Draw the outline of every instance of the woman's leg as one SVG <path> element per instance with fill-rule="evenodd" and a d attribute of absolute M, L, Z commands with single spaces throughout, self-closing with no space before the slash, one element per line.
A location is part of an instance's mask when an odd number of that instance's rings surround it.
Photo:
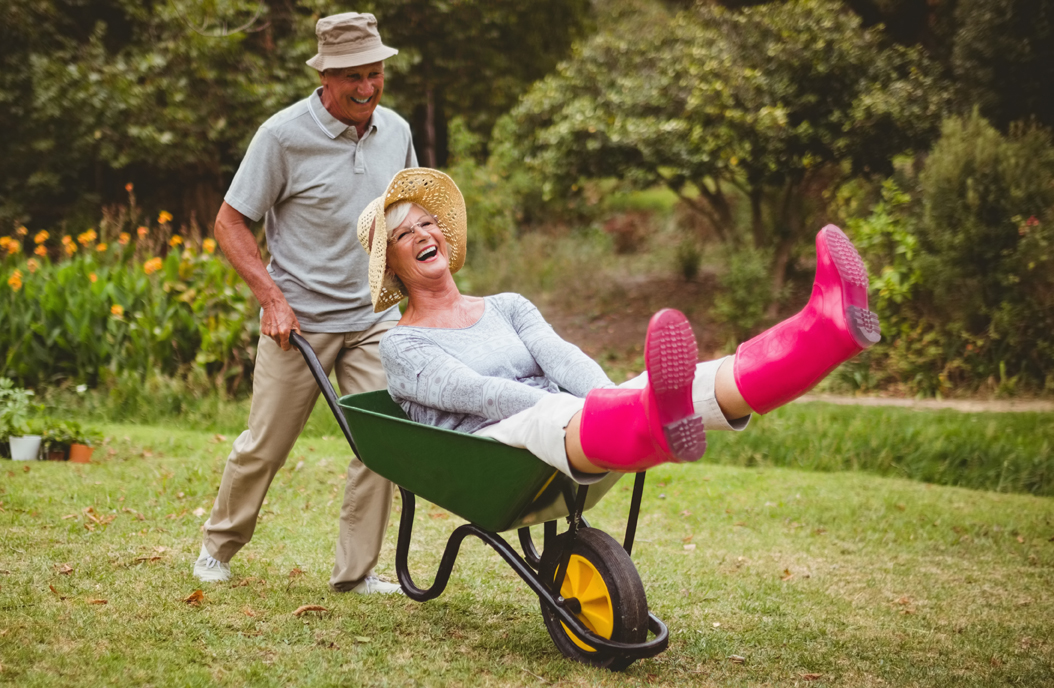
<path fill-rule="evenodd" d="M 817 264 L 813 290 L 809 303 L 801 312 L 740 345 L 737 350 L 731 372 L 734 379 L 734 393 L 726 387 L 725 402 L 737 410 L 742 410 L 741 402 L 754 411 L 766 413 L 804 394 L 836 367 L 877 342 L 880 337 L 878 317 L 868 309 L 868 280 L 866 268 L 855 248 L 843 232 L 833 225 L 827 225 L 816 236 Z M 727 384 L 727 371 L 723 377 Z"/>

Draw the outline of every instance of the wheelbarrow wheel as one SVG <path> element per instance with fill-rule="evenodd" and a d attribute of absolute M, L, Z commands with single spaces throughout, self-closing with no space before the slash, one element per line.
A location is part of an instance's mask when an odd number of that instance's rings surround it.
<path fill-rule="evenodd" d="M 576 598 L 582 609 L 576 616 L 592 632 L 602 637 L 625 643 L 642 643 L 648 638 L 648 608 L 643 585 L 631 558 L 620 544 L 605 532 L 592 528 L 579 528 L 560 593 L 566 599 Z M 571 631 L 543 601 L 541 609 L 546 627 L 555 645 L 566 656 L 579 662 L 618 671 L 628 667 L 635 659 L 601 653 Z M 540 574 L 544 580 L 555 580 L 562 550 L 567 538 L 566 533 L 557 537 L 552 546 L 546 547 L 541 559 Z"/>

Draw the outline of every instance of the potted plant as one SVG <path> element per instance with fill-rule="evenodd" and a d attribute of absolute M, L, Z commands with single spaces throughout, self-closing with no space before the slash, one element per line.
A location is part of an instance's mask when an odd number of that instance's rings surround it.
<path fill-rule="evenodd" d="M 83 428 L 78 424 L 71 422 L 77 431 L 70 436 L 71 440 L 69 445 L 68 460 L 77 463 L 88 463 L 94 450 L 94 446 L 101 441 L 101 434 L 95 430 L 90 428 Z"/>
<path fill-rule="evenodd" d="M 84 433 L 80 424 L 75 421 L 62 421 L 49 418 L 44 421 L 44 428 L 42 433 L 43 455 L 47 460 L 56 461 L 67 461 L 70 447 L 73 443 L 80 441 Z"/>
<path fill-rule="evenodd" d="M 9 444 L 10 457 L 15 460 L 35 460 L 40 449 L 41 435 L 32 433 L 28 418 L 31 408 L 30 398 L 34 392 L 14 386 L 12 381 L 6 378 L 0 378 L 0 441 L 5 441 Z"/>

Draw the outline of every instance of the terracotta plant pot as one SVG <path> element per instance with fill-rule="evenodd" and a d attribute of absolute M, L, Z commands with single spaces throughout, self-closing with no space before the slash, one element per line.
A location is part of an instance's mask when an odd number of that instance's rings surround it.
<path fill-rule="evenodd" d="M 74 443 L 70 445 L 68 461 L 78 463 L 89 463 L 94 448 L 86 445 Z"/>

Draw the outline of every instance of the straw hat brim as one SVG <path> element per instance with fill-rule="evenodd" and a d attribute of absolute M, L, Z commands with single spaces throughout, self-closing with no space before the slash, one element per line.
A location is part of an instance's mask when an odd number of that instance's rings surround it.
<path fill-rule="evenodd" d="M 435 216 L 447 243 L 450 274 L 459 271 L 465 262 L 467 230 L 466 209 L 463 196 L 456 184 L 447 174 L 430 168 L 408 168 L 397 173 L 388 186 L 384 194 L 370 203 L 358 218 L 357 232 L 360 243 L 370 256 L 368 274 L 372 302 L 375 312 L 381 312 L 398 303 L 407 295 L 402 282 L 387 270 L 388 229 L 385 223 L 384 213 L 392 205 L 405 201 L 419 205 Z M 371 227 L 373 231 L 372 246 L 370 239 Z"/>

